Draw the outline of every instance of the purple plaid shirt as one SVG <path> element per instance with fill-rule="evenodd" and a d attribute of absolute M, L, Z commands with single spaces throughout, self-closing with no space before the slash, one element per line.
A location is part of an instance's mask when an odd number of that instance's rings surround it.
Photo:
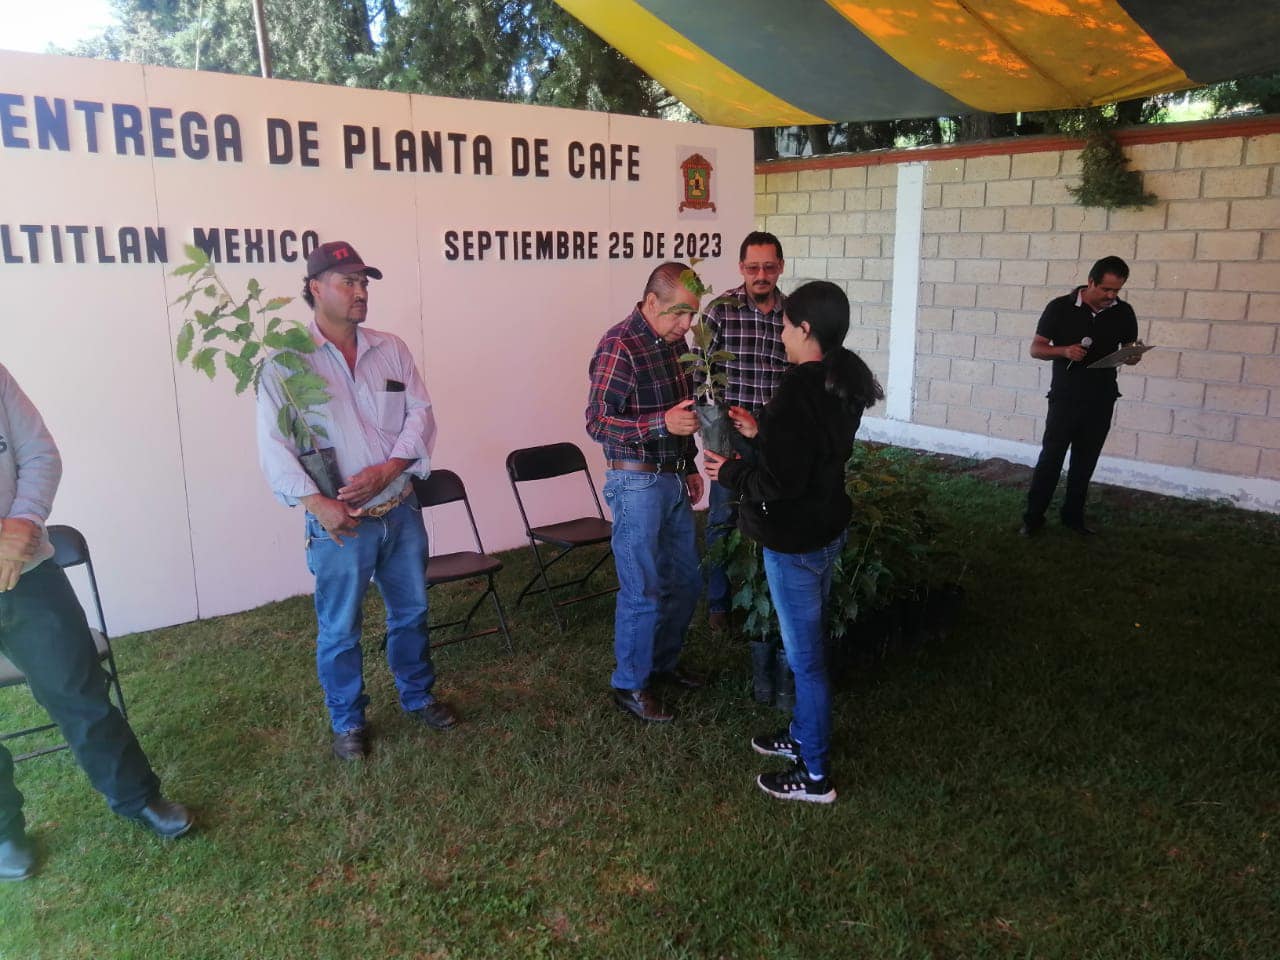
<path fill-rule="evenodd" d="M 725 364 L 728 381 L 725 397 L 727 404 L 741 406 L 757 414 L 771 398 L 788 366 L 781 336 L 785 298 L 778 289 L 775 308 L 767 313 L 758 311 L 744 284 L 725 294 L 733 299 L 715 305 L 703 321 L 713 333 L 710 352 L 725 350 L 734 354 L 735 358 Z"/>
<path fill-rule="evenodd" d="M 677 359 L 688 349 L 683 342 L 668 343 L 655 335 L 637 305 L 628 318 L 606 331 L 589 363 L 590 389 L 585 415 L 587 433 L 603 446 L 606 459 L 666 464 L 686 459 L 685 473 L 695 473 L 696 446 L 692 437 L 671 436 L 666 430 L 664 411 L 692 395 L 691 381 Z"/>

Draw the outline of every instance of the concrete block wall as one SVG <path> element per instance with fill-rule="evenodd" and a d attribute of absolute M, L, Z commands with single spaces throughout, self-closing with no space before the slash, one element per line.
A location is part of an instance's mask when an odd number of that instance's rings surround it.
<path fill-rule="evenodd" d="M 960 448 L 1033 458 L 1043 428 L 1050 364 L 1030 359 L 1028 346 L 1045 303 L 1085 281 L 1090 264 L 1103 255 L 1121 255 L 1133 271 L 1122 295 L 1135 307 L 1142 340 L 1156 346 L 1137 367 L 1121 368 L 1121 399 L 1104 456 L 1134 473 L 1184 470 L 1222 477 L 1207 484 L 1232 491 L 1231 478 L 1280 481 L 1280 120 L 1175 125 L 1124 132 L 1127 157 L 1160 201 L 1142 210 L 1108 211 L 1078 207 L 1067 189 L 1079 183 L 1080 144 L 1059 138 L 1034 138 L 840 158 L 826 157 L 757 166 L 757 222 L 786 243 L 790 278 L 825 277 L 844 284 L 856 309 L 849 342 L 893 390 L 910 390 L 910 424 L 920 436 L 951 437 Z M 889 358 L 888 341 L 894 279 L 916 285 L 914 356 Z M 916 221 L 902 219 L 895 187 L 910 168 L 923 166 L 923 193 Z M 893 264 L 895 224 L 919 222 L 919 263 Z M 1189 494 L 1206 486 L 1179 473 Z"/>
<path fill-rule="evenodd" d="M 892 300 L 892 272 L 897 176 L 897 166 L 851 166 L 842 168 L 756 173 L 756 220 L 759 228 L 775 234 L 783 244 L 787 270 L 782 286 L 788 290 L 808 279 L 828 279 L 842 284 L 850 298 L 852 310 L 849 346 L 858 352 L 882 381 L 888 374 L 889 313 Z"/>

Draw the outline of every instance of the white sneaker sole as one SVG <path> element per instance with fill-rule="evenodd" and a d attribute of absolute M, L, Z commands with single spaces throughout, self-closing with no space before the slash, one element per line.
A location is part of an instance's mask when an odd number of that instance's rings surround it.
<path fill-rule="evenodd" d="M 830 804 L 835 802 L 837 794 L 833 788 L 822 794 L 812 794 L 802 790 L 788 791 L 776 791 L 765 785 L 763 781 L 763 775 L 759 775 L 756 781 L 758 787 L 767 794 L 778 799 L 793 801 L 800 801 L 823 804 Z"/>

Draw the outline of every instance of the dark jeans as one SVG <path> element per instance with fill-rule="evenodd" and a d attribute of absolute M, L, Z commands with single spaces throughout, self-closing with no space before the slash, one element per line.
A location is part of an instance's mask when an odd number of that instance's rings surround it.
<path fill-rule="evenodd" d="M 160 784 L 126 720 L 108 698 L 108 679 L 100 663 L 82 609 L 63 571 L 50 559 L 23 575 L 12 591 L 0 593 L 0 650 L 25 675 L 33 695 L 59 727 L 79 765 L 116 814 L 135 817 L 159 792 Z M 14 766 L 11 753 L 0 745 L 0 837 L 18 835 L 24 828 L 23 797 L 14 784 Z"/>
<path fill-rule="evenodd" d="M 1083 525 L 1088 486 L 1110 428 L 1116 395 L 1076 396 L 1050 397 L 1041 452 L 1032 477 L 1024 520 L 1029 527 L 1041 525 L 1055 491 L 1069 447 L 1070 460 L 1066 490 L 1060 510 L 1061 522 L 1071 525 Z"/>

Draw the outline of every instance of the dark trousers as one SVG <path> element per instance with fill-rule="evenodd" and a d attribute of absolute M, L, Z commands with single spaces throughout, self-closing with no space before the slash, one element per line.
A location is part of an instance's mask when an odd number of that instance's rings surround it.
<path fill-rule="evenodd" d="M 108 698 L 108 679 L 99 661 L 83 611 L 64 572 L 50 560 L 23 575 L 13 590 L 0 593 L 0 649 L 26 677 L 34 697 L 57 724 L 76 759 L 94 787 L 105 796 L 113 812 L 132 817 L 159 794 L 159 782 L 126 720 Z M 23 830 L 22 795 L 15 786 L 12 754 L 0 745 L 0 838 L 17 835 Z"/>
<path fill-rule="evenodd" d="M 1070 460 L 1066 490 L 1060 510 L 1061 522 L 1070 525 L 1083 525 L 1085 505 L 1089 483 L 1109 431 L 1116 397 L 1112 394 L 1101 396 L 1078 396 L 1050 397 L 1041 452 L 1033 474 L 1023 521 L 1031 528 L 1042 524 L 1058 483 L 1064 460 L 1070 448 Z"/>

